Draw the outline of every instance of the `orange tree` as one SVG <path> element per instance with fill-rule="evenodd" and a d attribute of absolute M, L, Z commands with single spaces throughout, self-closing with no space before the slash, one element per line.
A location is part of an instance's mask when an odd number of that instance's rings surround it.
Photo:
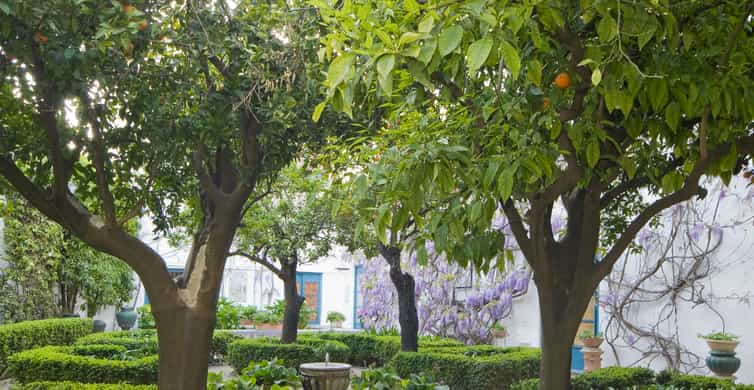
<path fill-rule="evenodd" d="M 17 191 L 33 206 L 90 246 L 124 261 L 137 272 L 150 297 L 159 333 L 159 388 L 164 389 L 199 389 L 205 387 L 210 338 L 215 320 L 215 311 L 226 258 L 245 209 L 266 195 L 265 184 L 307 143 L 315 146 L 325 132 L 322 124 L 314 126 L 310 118 L 314 105 L 321 100 L 321 73 L 316 57 L 318 27 L 316 14 L 288 2 L 225 1 L 199 2 L 60 0 L 0 1 L 0 187 Z M 183 227 L 192 228 L 192 244 L 182 276 L 172 279 L 163 258 L 143 240 L 124 229 L 125 222 L 142 215 L 152 218 L 159 234 Z M 182 218 L 188 209 L 195 218 Z"/>
<path fill-rule="evenodd" d="M 436 248 L 458 262 L 472 261 L 480 270 L 489 267 L 505 252 L 499 244 L 490 251 L 491 221 L 497 211 L 506 214 L 519 247 L 534 272 L 539 298 L 542 326 L 541 389 L 569 389 L 570 375 L 570 349 L 582 316 L 595 289 L 632 242 L 637 232 L 662 210 L 706 192 L 699 182 L 703 175 L 729 178 L 754 150 L 753 56 L 752 1 L 585 0 L 577 1 L 514 1 L 356 0 L 332 3 L 312 0 L 331 32 L 322 38 L 322 56 L 327 64 L 327 97 L 314 112 L 314 120 L 327 104 L 345 113 L 371 115 L 375 125 L 352 143 L 356 155 L 374 153 L 375 145 L 384 147 L 382 161 L 390 161 L 371 219 L 378 230 L 400 230 L 410 214 L 423 234 L 417 240 L 433 240 Z M 554 235 L 550 221 L 554 206 L 564 208 L 568 223 L 563 234 Z M 462 201 L 429 210 L 416 199 L 461 197 Z"/>

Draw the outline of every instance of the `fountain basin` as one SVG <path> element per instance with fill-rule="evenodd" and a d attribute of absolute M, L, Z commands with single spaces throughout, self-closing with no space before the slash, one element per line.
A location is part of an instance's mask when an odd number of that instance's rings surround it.
<path fill-rule="evenodd" d="M 347 390 L 350 383 L 350 375 L 351 365 L 342 363 L 336 363 L 317 362 L 301 364 L 299 368 L 302 378 L 302 382 L 305 390 Z"/>

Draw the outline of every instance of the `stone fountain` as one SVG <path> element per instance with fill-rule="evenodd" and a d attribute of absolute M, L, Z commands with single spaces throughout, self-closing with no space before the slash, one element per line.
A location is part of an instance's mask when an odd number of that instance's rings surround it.
<path fill-rule="evenodd" d="M 301 364 L 299 368 L 302 378 L 302 382 L 305 390 L 347 390 L 350 383 L 350 375 L 351 365 L 342 363 L 330 363 L 329 358 L 329 353 L 325 354 L 325 362 L 318 362 Z"/>

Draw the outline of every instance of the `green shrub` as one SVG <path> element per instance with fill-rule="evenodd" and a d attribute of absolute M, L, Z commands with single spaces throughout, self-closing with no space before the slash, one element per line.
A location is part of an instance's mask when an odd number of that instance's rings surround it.
<path fill-rule="evenodd" d="M 0 325 L 0 373 L 4 368 L 8 357 L 15 353 L 34 348 L 51 345 L 70 345 L 79 338 L 91 333 L 93 329 L 92 319 L 66 318 L 64 319 L 53 319 L 21 322 L 7 325 Z"/>
<path fill-rule="evenodd" d="M 741 385 L 743 384 L 734 385 L 731 380 L 711 377 L 692 375 L 688 375 L 673 373 L 670 377 L 670 381 L 666 384 L 670 387 L 674 387 L 679 389 L 696 390 L 706 390 L 710 389 L 714 390 L 719 389 L 752 390 L 754 389 L 754 385 Z"/>
<path fill-rule="evenodd" d="M 142 385 L 120 384 L 97 384 L 74 382 L 34 382 L 27 384 L 18 386 L 13 388 L 15 390 L 157 390 L 157 386 L 153 385 Z"/>
<path fill-rule="evenodd" d="M 109 332 L 101 333 L 96 333 L 83 337 L 76 341 L 76 345 L 118 345 L 130 350 L 137 350 L 152 354 L 156 354 L 158 350 L 158 342 L 155 330 L 143 330 Z"/>
<path fill-rule="evenodd" d="M 217 304 L 216 315 L 215 329 L 238 329 L 240 326 L 241 312 L 239 307 L 232 302 L 224 298 L 220 298 Z"/>
<path fill-rule="evenodd" d="M 274 361 L 264 361 L 257 363 L 252 363 L 242 371 L 240 377 L 228 380 L 223 380 L 222 375 L 215 373 L 209 373 L 207 390 L 232 389 L 248 389 L 244 385 L 253 384 L 259 386 L 252 389 L 267 389 L 276 388 L 272 385 L 277 385 L 277 389 L 294 390 L 300 388 L 302 384 L 296 368 L 286 367 L 280 359 Z"/>
<path fill-rule="evenodd" d="M 349 354 L 349 348 L 343 343 L 332 340 L 325 340 L 308 337 L 299 337 L 296 344 L 281 344 L 278 339 L 267 338 L 245 339 L 233 342 L 229 345 L 227 360 L 229 364 L 239 371 L 253 362 L 281 359 L 286 366 L 296 368 L 303 363 L 324 361 L 326 352 L 330 355 L 330 361 L 336 362 L 347 361 Z"/>
<path fill-rule="evenodd" d="M 347 361 L 351 364 L 364 367 L 373 366 L 383 366 L 389 362 L 400 350 L 400 336 L 379 336 L 366 333 L 320 333 L 313 337 L 329 340 L 334 340 L 339 341 L 345 344 L 349 347 L 351 354 Z M 434 349 L 450 347 L 463 347 L 464 344 L 456 340 L 439 338 L 421 337 L 419 341 L 420 352 L 426 349 Z"/>
<path fill-rule="evenodd" d="M 155 320 L 151 308 L 151 304 L 146 304 L 136 309 L 138 316 L 138 325 L 140 329 L 155 329 L 156 327 Z"/>
<path fill-rule="evenodd" d="M 108 359 L 112 357 L 117 355 L 121 355 L 127 352 L 127 350 L 124 346 L 118 345 L 72 345 L 73 350 L 73 354 L 81 356 L 90 356 L 103 359 Z"/>
<path fill-rule="evenodd" d="M 213 361 L 223 361 L 228 352 L 228 347 L 232 342 L 237 341 L 243 339 L 243 337 L 228 331 L 215 331 L 211 343 L 211 352 L 213 356 Z"/>
<path fill-rule="evenodd" d="M 538 376 L 540 364 L 540 353 L 538 349 L 517 347 L 513 348 L 498 348 L 497 347 L 450 347 L 439 349 L 428 349 L 428 352 L 400 352 L 393 358 L 391 365 L 395 367 L 398 375 L 405 377 L 413 373 L 423 372 L 430 375 L 455 390 L 465 390 L 507 389 L 512 385 L 522 380 Z"/>
<path fill-rule="evenodd" d="M 352 384 L 352 390 L 359 390 L 385 389 L 398 390 L 448 390 L 448 387 L 436 383 L 431 379 L 422 375 L 413 374 L 407 379 L 399 377 L 394 371 L 384 368 L 364 370 L 361 374 L 353 379 Z"/>
<path fill-rule="evenodd" d="M 607 390 L 611 388 L 623 388 L 635 386 L 647 386 L 653 384 L 655 379 L 655 375 L 653 371 L 647 368 L 633 367 L 608 367 L 588 372 L 578 376 L 572 380 L 572 388 L 579 390 Z"/>
<path fill-rule="evenodd" d="M 125 347 L 128 351 L 139 351 L 143 354 L 157 354 L 158 350 L 158 341 L 155 330 L 145 329 L 131 331 L 121 331 L 91 334 L 81 338 L 76 343 L 76 345 L 116 345 Z M 234 334 L 228 331 L 215 331 L 210 345 L 211 361 L 222 361 L 227 354 L 228 346 L 231 342 L 242 339 L 242 336 Z"/>
<path fill-rule="evenodd" d="M 510 386 L 510 390 L 539 390 L 539 386 L 540 378 L 531 378 L 515 383 Z"/>
<path fill-rule="evenodd" d="M 99 358 L 91 356 L 76 355 L 76 347 L 48 346 L 16 353 L 8 358 L 9 375 L 22 383 L 41 381 L 73 381 L 87 383 L 119 383 L 124 382 L 138 384 L 147 384 L 156 383 L 158 375 L 158 359 L 156 355 L 129 360 L 115 360 Z"/>

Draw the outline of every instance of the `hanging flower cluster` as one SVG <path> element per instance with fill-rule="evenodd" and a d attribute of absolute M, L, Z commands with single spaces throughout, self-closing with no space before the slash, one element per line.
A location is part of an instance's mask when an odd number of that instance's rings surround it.
<path fill-rule="evenodd" d="M 438 256 L 432 256 L 434 247 L 428 243 L 427 249 L 433 259 L 425 266 L 418 265 L 415 255 L 405 259 L 402 265 L 404 270 L 414 276 L 420 334 L 456 338 L 470 344 L 487 343 L 492 342 L 492 329 L 494 324 L 510 315 L 514 297 L 527 293 L 530 274 L 524 267 L 508 271 L 492 270 L 485 275 L 473 274 L 470 267 L 462 267 L 456 263 L 451 263 Z M 360 281 L 364 302 L 358 314 L 365 328 L 379 330 L 393 329 L 398 327 L 397 293 L 389 277 L 389 267 L 380 257 L 365 262 L 362 277 Z M 459 301 L 459 289 L 464 289 L 465 301 Z"/>

